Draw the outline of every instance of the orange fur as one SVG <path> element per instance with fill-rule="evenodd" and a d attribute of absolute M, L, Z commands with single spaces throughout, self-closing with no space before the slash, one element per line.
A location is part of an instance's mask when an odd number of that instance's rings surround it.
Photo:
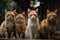
<path fill-rule="evenodd" d="M 8 27 L 11 28 L 10 30 L 12 30 L 12 27 L 14 27 L 14 18 L 16 14 L 15 13 L 14 14 L 15 10 L 13 11 L 9 11 L 5 10 L 5 19 L 2 23 L 0 29 L 1 27 L 0 32 L 2 31 L 3 32 L 7 32 L 8 31 L 7 28 L 8 24 L 7 23 L 8 21 L 7 20 L 7 17 L 12 17 L 11 18 L 11 19 L 8 19 L 9 20 L 11 20 L 12 23 L 9 25 L 12 25 Z M 10 15 L 11 16 L 9 16 L 9 15 Z"/>
<path fill-rule="evenodd" d="M 41 33 L 46 35 L 47 32 L 49 34 L 47 34 L 49 37 L 50 38 L 52 37 L 50 36 L 52 32 L 53 32 L 52 36 L 56 30 L 56 15 L 57 17 L 56 11 L 52 12 L 49 12 L 49 9 L 47 12 L 47 18 L 42 21 L 40 25 L 40 31 Z"/>
<path fill-rule="evenodd" d="M 24 13 L 20 14 L 18 14 L 15 18 L 15 28 L 17 33 L 22 34 L 25 32 L 26 28 L 25 20 Z M 17 22 L 17 20 L 18 20 L 18 21 Z M 18 36 L 19 36 L 19 35 L 18 34 Z"/>

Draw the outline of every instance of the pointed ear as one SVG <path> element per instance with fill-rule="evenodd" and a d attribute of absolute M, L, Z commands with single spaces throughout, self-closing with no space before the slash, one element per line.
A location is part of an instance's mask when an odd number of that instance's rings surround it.
<path fill-rule="evenodd" d="M 15 10 L 12 11 L 16 12 L 16 8 Z"/>
<path fill-rule="evenodd" d="M 47 14 L 51 13 L 50 12 L 47 8 Z"/>
<path fill-rule="evenodd" d="M 8 10 L 5 9 L 5 14 Z"/>
<path fill-rule="evenodd" d="M 28 8 L 28 13 L 32 10 Z"/>
<path fill-rule="evenodd" d="M 25 16 L 25 12 L 22 12 L 22 15 Z"/>
<path fill-rule="evenodd" d="M 54 12 L 56 13 L 57 12 L 57 8 Z"/>
<path fill-rule="evenodd" d="M 18 13 L 16 11 L 16 9 L 14 10 L 13 11 L 15 15 L 15 17 Z"/>
<path fill-rule="evenodd" d="M 35 11 L 38 13 L 38 7 Z"/>

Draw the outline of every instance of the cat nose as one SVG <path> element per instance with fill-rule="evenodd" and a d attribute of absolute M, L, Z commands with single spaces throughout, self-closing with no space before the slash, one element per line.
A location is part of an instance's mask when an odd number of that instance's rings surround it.
<path fill-rule="evenodd" d="M 10 19 L 11 19 L 11 16 L 7 17 Z"/>
<path fill-rule="evenodd" d="M 32 16 L 32 19 L 34 19 L 34 16 Z"/>
<path fill-rule="evenodd" d="M 17 20 L 18 22 L 22 20 L 19 20 L 21 19 Z"/>
<path fill-rule="evenodd" d="M 54 20 L 54 18 L 51 19 Z"/>
<path fill-rule="evenodd" d="M 33 18 L 34 20 L 34 17 Z"/>

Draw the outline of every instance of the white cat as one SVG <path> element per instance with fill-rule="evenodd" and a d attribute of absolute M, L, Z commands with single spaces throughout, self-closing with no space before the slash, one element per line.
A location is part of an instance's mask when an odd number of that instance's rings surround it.
<path fill-rule="evenodd" d="M 38 13 L 38 9 L 34 10 L 32 10 L 28 9 L 28 22 L 27 27 L 25 33 L 25 37 L 27 38 L 34 39 L 32 38 L 37 38 L 38 36 L 39 26 L 39 22 Z"/>

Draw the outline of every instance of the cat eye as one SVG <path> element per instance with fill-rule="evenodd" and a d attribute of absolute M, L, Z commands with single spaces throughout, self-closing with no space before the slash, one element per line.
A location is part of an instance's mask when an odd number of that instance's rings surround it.
<path fill-rule="evenodd" d="M 15 18 L 18 19 L 20 18 Z"/>
<path fill-rule="evenodd" d="M 52 16 L 55 17 L 55 15 Z"/>
<path fill-rule="evenodd" d="M 33 15 L 37 17 L 37 15 L 35 14 Z"/>
<path fill-rule="evenodd" d="M 51 16 L 52 15 L 48 16 L 51 17 Z"/>
<path fill-rule="evenodd" d="M 5 16 L 8 17 L 10 15 Z"/>
<path fill-rule="evenodd" d="M 30 17 L 32 16 L 31 14 Z"/>
<path fill-rule="evenodd" d="M 10 15 L 13 17 L 14 17 L 14 15 Z"/>

